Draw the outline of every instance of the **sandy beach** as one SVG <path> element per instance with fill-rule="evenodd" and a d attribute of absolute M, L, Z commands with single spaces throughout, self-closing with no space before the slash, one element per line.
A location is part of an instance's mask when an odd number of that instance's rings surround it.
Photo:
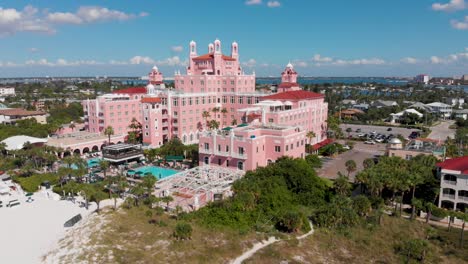
<path fill-rule="evenodd" d="M 78 214 L 82 215 L 84 222 L 95 209 L 97 205 L 90 203 L 89 210 L 70 201 L 52 200 L 51 190 L 49 196 L 44 192 L 35 193 L 32 197 L 35 200 L 29 204 L 24 196 L 19 194 L 17 198 L 21 204 L 12 208 L 4 207 L 0 209 L 0 246 L 2 254 L 2 263 L 28 264 L 41 263 L 43 256 L 57 247 L 59 240 L 63 238 L 70 229 L 64 227 L 64 223 L 72 217 Z"/>

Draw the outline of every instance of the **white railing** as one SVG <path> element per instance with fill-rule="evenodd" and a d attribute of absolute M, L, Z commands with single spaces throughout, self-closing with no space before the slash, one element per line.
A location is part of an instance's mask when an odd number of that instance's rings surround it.
<path fill-rule="evenodd" d="M 442 198 L 443 197 L 451 199 L 455 199 L 455 195 L 449 194 L 442 194 Z"/>
<path fill-rule="evenodd" d="M 247 159 L 247 154 L 245 153 L 236 153 L 234 152 L 230 154 L 231 157 L 239 159 Z"/>
<path fill-rule="evenodd" d="M 444 185 L 445 184 L 452 185 L 457 185 L 457 181 L 443 180 Z"/>
<path fill-rule="evenodd" d="M 199 153 L 206 154 L 212 154 L 213 153 L 210 149 L 206 149 L 203 148 L 199 149 Z"/>

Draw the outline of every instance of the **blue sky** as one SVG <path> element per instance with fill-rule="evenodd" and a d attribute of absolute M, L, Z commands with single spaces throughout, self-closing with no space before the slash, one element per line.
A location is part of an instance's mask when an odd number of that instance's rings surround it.
<path fill-rule="evenodd" d="M 222 41 L 224 52 L 229 54 L 231 41 L 237 41 L 243 66 L 246 72 L 256 71 L 257 76 L 277 76 L 289 60 L 302 76 L 412 76 L 419 73 L 427 73 L 433 76 L 457 76 L 468 73 L 468 0 L 389 0 L 385 1 L 365 0 L 318 0 L 314 1 L 306 0 L 186 0 L 88 1 L 38 0 L 34 1 L 10 0 L 0 0 L 0 77 L 21 76 L 74 76 L 117 75 L 140 76 L 145 75 L 155 63 L 166 76 L 172 76 L 175 69 L 183 70 L 186 65 L 189 41 L 196 40 L 199 54 L 206 53 L 208 43 L 218 38 Z"/>

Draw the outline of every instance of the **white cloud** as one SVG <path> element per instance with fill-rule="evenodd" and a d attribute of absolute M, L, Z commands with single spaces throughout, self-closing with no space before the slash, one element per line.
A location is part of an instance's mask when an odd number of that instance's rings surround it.
<path fill-rule="evenodd" d="M 384 60 L 377 58 L 373 58 L 369 59 L 362 59 L 348 60 L 344 60 L 340 59 L 333 62 L 332 64 L 337 65 L 382 65 L 386 63 Z"/>
<path fill-rule="evenodd" d="M 249 0 L 244 3 L 247 5 L 258 5 L 262 4 L 262 0 Z"/>
<path fill-rule="evenodd" d="M 183 51 L 183 47 L 181 46 L 172 46 L 171 49 L 173 52 L 178 52 L 176 53 L 181 52 Z"/>
<path fill-rule="evenodd" d="M 42 19 L 37 17 L 38 9 L 28 5 L 22 10 L 17 10 L 12 8 L 4 9 L 0 7 L 0 37 L 8 36 L 13 35 L 18 32 L 35 32 L 52 34 L 56 31 Z"/>
<path fill-rule="evenodd" d="M 326 62 L 324 63 L 328 62 L 332 62 L 334 60 L 330 57 L 323 57 L 319 54 L 315 54 L 313 58 L 312 57 L 312 61 L 317 62 Z"/>
<path fill-rule="evenodd" d="M 75 14 L 67 12 L 65 13 L 61 12 L 58 12 L 49 14 L 48 13 L 47 20 L 52 23 L 63 24 L 81 24 L 84 22 L 83 21 L 80 17 Z"/>
<path fill-rule="evenodd" d="M 164 60 L 158 61 L 157 62 L 158 65 L 177 66 L 181 66 L 186 64 L 186 62 L 181 60 L 179 56 L 175 56 L 168 58 Z"/>
<path fill-rule="evenodd" d="M 435 3 L 432 5 L 432 9 L 436 11 L 443 11 L 448 12 L 461 10 L 466 9 L 464 8 L 468 6 L 467 5 L 464 0 L 450 0 L 450 2 L 444 4 L 440 3 Z"/>
<path fill-rule="evenodd" d="M 149 13 L 147 12 L 140 12 L 139 15 L 139 17 L 145 17 L 149 16 Z"/>
<path fill-rule="evenodd" d="M 32 47 L 27 50 L 31 53 L 35 53 L 39 52 L 39 49 L 34 47 Z"/>
<path fill-rule="evenodd" d="M 465 16 L 464 20 L 462 21 L 455 20 L 451 20 L 451 24 L 453 28 L 461 30 L 468 30 L 468 16 Z"/>
<path fill-rule="evenodd" d="M 130 59 L 130 64 L 154 64 L 155 62 L 154 60 L 149 57 L 137 56 L 135 56 Z"/>
<path fill-rule="evenodd" d="M 117 20 L 118 21 L 123 21 L 138 17 L 148 16 L 148 13 L 142 11 L 139 15 L 130 14 L 120 11 L 97 6 L 82 6 L 75 12 L 51 12 L 47 9 L 40 10 L 28 4 L 23 10 L 19 10 L 12 8 L 4 9 L 0 7 L 0 37 L 13 35 L 18 32 L 37 32 L 41 33 L 54 34 L 56 31 L 54 27 L 59 24 L 82 24 Z"/>
<path fill-rule="evenodd" d="M 86 65 L 90 65 L 103 64 L 93 60 L 86 60 L 68 61 L 62 58 L 57 59 L 55 62 L 50 61 L 44 58 L 43 59 L 35 60 L 27 60 L 22 66 L 26 65 L 33 66 L 75 66 Z"/>
<path fill-rule="evenodd" d="M 247 61 L 242 63 L 243 66 L 250 68 L 254 67 L 256 64 L 257 63 L 255 59 L 252 58 Z"/>
<path fill-rule="evenodd" d="M 294 61 L 294 66 L 298 67 L 302 67 L 303 68 L 308 67 L 308 63 L 304 61 Z"/>
<path fill-rule="evenodd" d="M 404 57 L 406 58 L 402 58 L 401 61 L 401 62 L 409 64 L 414 64 L 418 63 L 418 59 L 411 57 Z"/>
<path fill-rule="evenodd" d="M 111 65 L 128 65 L 129 63 L 128 61 L 124 61 L 110 60 L 109 63 Z"/>
<path fill-rule="evenodd" d="M 280 7 L 281 5 L 282 4 L 278 1 L 268 1 L 267 4 L 268 7 L 273 8 Z"/>

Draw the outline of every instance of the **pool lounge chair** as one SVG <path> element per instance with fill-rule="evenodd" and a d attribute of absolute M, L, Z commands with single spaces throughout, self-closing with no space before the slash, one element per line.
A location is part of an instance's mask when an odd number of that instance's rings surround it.
<path fill-rule="evenodd" d="M 16 199 L 14 200 L 10 200 L 6 206 L 7 207 L 12 207 L 18 205 L 20 205 L 20 202 Z"/>

